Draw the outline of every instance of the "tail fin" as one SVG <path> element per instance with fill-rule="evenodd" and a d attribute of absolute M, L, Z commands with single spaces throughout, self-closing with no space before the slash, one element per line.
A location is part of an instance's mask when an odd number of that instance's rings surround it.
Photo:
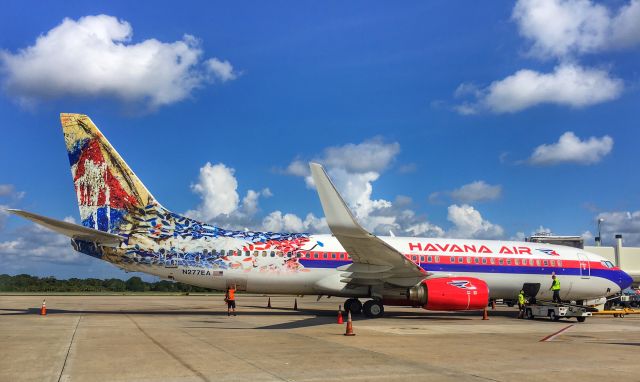
<path fill-rule="evenodd" d="M 83 226 L 107 232 L 119 233 L 127 230 L 130 225 L 126 221 L 125 217 L 132 212 L 139 211 L 152 204 L 158 206 L 154 198 L 109 142 L 102 134 L 88 116 L 80 114 L 70 114 L 62 113 L 61 120 L 82 222 Z"/>

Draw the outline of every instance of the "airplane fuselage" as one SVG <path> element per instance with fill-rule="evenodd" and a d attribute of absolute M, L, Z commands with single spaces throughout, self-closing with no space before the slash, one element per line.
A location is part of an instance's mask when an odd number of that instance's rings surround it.
<path fill-rule="evenodd" d="M 326 295 L 346 297 L 370 297 L 384 294 L 385 286 L 349 287 L 344 280 L 349 275 L 337 268 L 351 264 L 350 257 L 332 235 L 310 235 L 299 241 L 301 246 L 288 251 L 276 242 L 266 240 L 252 243 L 246 242 L 239 246 L 237 241 L 208 240 L 205 247 L 195 245 L 193 237 L 189 241 L 189 247 L 199 249 L 180 253 L 180 239 L 171 244 L 174 249 L 132 252 L 116 258 L 131 260 L 117 264 L 130 271 L 139 271 L 190 284 L 217 289 L 225 289 L 227 285 L 236 284 L 240 290 L 259 293 L 307 295 Z M 555 273 L 562 283 L 561 296 L 562 300 L 586 300 L 615 294 L 629 282 L 628 275 L 600 256 L 576 248 L 527 242 L 493 241 L 400 237 L 380 237 L 385 241 L 427 272 L 432 277 L 476 277 L 487 282 L 491 298 L 514 299 L 525 283 L 541 284 L 537 299 L 551 299 L 551 275 Z M 225 242 L 233 245 L 224 247 Z"/>

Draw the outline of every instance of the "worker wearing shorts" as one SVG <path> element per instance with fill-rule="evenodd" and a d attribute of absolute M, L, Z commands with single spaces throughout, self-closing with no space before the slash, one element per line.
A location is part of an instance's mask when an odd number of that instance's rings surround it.
<path fill-rule="evenodd" d="M 228 316 L 232 315 L 231 314 L 231 311 L 233 311 L 233 315 L 236 316 L 236 310 L 235 312 L 236 307 L 235 296 L 236 289 L 235 284 L 234 286 L 228 287 L 225 296 L 225 302 L 227 303 L 228 311 Z"/>

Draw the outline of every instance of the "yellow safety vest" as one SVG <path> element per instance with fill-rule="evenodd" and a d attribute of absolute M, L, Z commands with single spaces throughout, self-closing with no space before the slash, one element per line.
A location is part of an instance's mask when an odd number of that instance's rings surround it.
<path fill-rule="evenodd" d="M 525 303 L 525 298 L 524 294 L 520 293 L 522 294 L 519 294 L 518 298 L 518 302 L 520 305 L 524 305 Z"/>
<path fill-rule="evenodd" d="M 551 289 L 551 290 L 555 291 L 556 290 L 560 290 L 560 282 L 558 278 L 556 278 L 553 282 Z"/>

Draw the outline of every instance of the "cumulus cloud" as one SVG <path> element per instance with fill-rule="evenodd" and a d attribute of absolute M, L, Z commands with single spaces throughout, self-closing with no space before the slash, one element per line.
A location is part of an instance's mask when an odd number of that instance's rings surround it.
<path fill-rule="evenodd" d="M 235 170 L 222 163 L 214 164 L 207 162 L 199 171 L 198 182 L 191 185 L 192 191 L 200 196 L 201 202 L 197 208 L 184 212 L 189 217 L 210 223 L 229 226 L 231 228 L 242 228 L 254 225 L 254 218 L 259 209 L 259 197 L 269 197 L 273 195 L 270 189 L 266 188 L 261 191 L 248 190 L 241 203 L 238 191 L 238 182 L 235 176 Z"/>
<path fill-rule="evenodd" d="M 557 143 L 539 145 L 534 151 L 528 161 L 530 164 L 543 166 L 564 163 L 574 163 L 584 165 L 588 165 L 600 162 L 603 158 L 611 152 L 614 142 L 612 138 L 607 135 L 600 138 L 592 137 L 588 139 L 582 140 L 572 132 L 565 132 L 559 139 Z"/>
<path fill-rule="evenodd" d="M 216 58 L 213 58 L 206 61 L 205 63 L 208 69 L 215 77 L 224 82 L 236 79 L 238 75 L 229 61 L 222 61 Z"/>
<path fill-rule="evenodd" d="M 512 17 L 517 24 L 521 35 L 531 41 L 532 45 L 530 51 L 532 55 L 545 58 L 552 57 L 564 57 L 613 49 L 625 48 L 640 44 L 640 0 L 631 0 L 615 11 L 604 5 L 595 3 L 589 0 L 519 0 L 513 10 Z"/>
<path fill-rule="evenodd" d="M 388 168 L 400 151 L 400 145 L 396 142 L 386 142 L 380 138 L 374 138 L 357 144 L 350 143 L 345 145 L 328 147 L 324 149 L 322 155 L 313 158 L 313 161 L 321 163 L 325 166 L 329 174 L 345 201 L 351 208 L 358 219 L 368 228 L 375 231 L 377 226 L 388 227 L 392 222 L 393 218 L 377 212 L 391 208 L 393 202 L 383 199 L 372 199 L 373 184 L 380 176 L 383 171 Z M 308 187 L 313 187 L 313 180 L 309 172 L 307 163 L 300 159 L 296 159 L 289 164 L 285 172 L 289 174 L 304 177 Z"/>
<path fill-rule="evenodd" d="M 128 102 L 138 102 L 153 108 L 186 99 L 194 89 L 215 78 L 225 82 L 237 77 L 230 62 L 212 58 L 203 63 L 201 59 L 202 51 L 196 38 L 185 34 L 181 40 L 173 42 L 162 42 L 155 39 L 149 39 L 136 43 L 132 42 L 133 29 L 129 23 L 108 15 L 84 16 L 77 20 L 66 18 L 57 26 L 37 38 L 34 44 L 14 53 L 7 51 L 0 51 L 0 64 L 4 78 L 4 87 L 8 92 L 26 103 L 33 103 L 39 100 L 76 96 L 97 96 L 112 97 Z"/>
<path fill-rule="evenodd" d="M 502 185 L 491 185 L 481 180 L 464 185 L 457 189 L 453 190 L 450 194 L 453 199 L 460 202 L 465 203 L 488 201 L 500 198 L 502 191 Z"/>
<path fill-rule="evenodd" d="M 603 212 L 597 215 L 594 220 L 605 219 L 601 225 L 603 243 L 610 245 L 613 245 L 615 235 L 619 234 L 623 235 L 624 245 L 629 246 L 640 246 L 640 211 L 614 211 L 610 212 Z"/>
<path fill-rule="evenodd" d="M 88 263 L 91 257 L 78 253 L 73 250 L 67 237 L 56 233 L 38 225 L 32 223 L 18 228 L 12 234 L 12 239 L 0 242 L 0 257 L 4 264 L 9 264 L 23 262 L 39 262 L 69 264 L 70 263 Z M 75 223 L 75 219 L 71 217 L 65 217 L 64 221 Z"/>
<path fill-rule="evenodd" d="M 496 113 L 513 113 L 542 104 L 552 104 L 580 108 L 616 99 L 622 92 L 624 86 L 622 80 L 611 77 L 606 70 L 584 68 L 574 64 L 560 64 L 550 73 L 543 73 L 527 69 L 519 70 L 514 74 L 501 80 L 495 81 L 485 88 L 473 93 L 473 99 L 455 107 L 460 114 L 473 114 L 484 111 Z"/>
<path fill-rule="evenodd" d="M 455 225 L 446 235 L 451 237 L 472 238 L 493 239 L 502 237 L 505 234 L 503 228 L 484 219 L 479 212 L 472 206 L 465 204 L 459 205 L 455 204 L 448 207 L 448 215 L 447 219 Z"/>

